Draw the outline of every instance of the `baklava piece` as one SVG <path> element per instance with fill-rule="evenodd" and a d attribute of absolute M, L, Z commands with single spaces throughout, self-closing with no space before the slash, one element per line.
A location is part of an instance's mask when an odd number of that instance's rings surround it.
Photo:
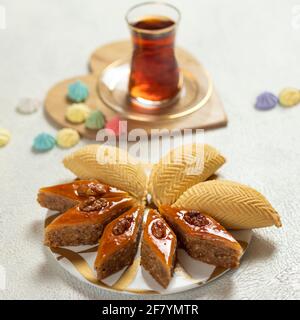
<path fill-rule="evenodd" d="M 100 241 L 97 255 L 94 266 L 97 273 L 97 278 L 100 280 L 105 278 L 123 269 L 123 268 L 132 264 L 134 260 L 138 247 L 140 236 L 144 209 L 141 207 L 134 207 L 120 216 L 109 224 L 106 227 Z"/>
<path fill-rule="evenodd" d="M 102 234 L 104 227 L 114 219 L 135 205 L 135 200 L 129 197 L 105 198 L 98 198 L 91 196 L 89 198 L 59 216 L 48 225 L 45 230 L 45 245 L 52 247 L 86 245 L 96 244 Z"/>
<path fill-rule="evenodd" d="M 64 212 L 90 197 L 90 196 L 97 197 L 105 198 L 127 196 L 127 193 L 110 186 L 103 184 L 96 180 L 76 180 L 71 183 L 63 184 L 48 187 L 40 188 L 38 195 L 37 200 L 41 206 L 55 211 Z"/>
<path fill-rule="evenodd" d="M 206 263 L 226 268 L 234 268 L 239 266 L 239 261 L 242 254 L 242 249 L 240 245 L 233 237 L 230 233 L 211 217 L 197 211 L 185 210 L 164 205 L 160 207 L 160 212 L 175 232 L 180 242 L 189 255 L 195 259 L 202 261 Z"/>
<path fill-rule="evenodd" d="M 168 286 L 173 274 L 176 256 L 177 241 L 176 236 L 162 217 L 156 210 L 150 210 L 148 214 L 147 219 L 143 229 L 143 233 L 141 249 L 141 264 L 152 276 L 159 284 L 165 288 Z"/>

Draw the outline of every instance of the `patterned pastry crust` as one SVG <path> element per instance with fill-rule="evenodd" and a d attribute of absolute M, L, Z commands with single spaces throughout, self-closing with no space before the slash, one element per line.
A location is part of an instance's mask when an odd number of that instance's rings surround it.
<path fill-rule="evenodd" d="M 63 161 L 64 165 L 80 179 L 97 179 L 103 183 L 108 184 L 126 191 L 128 192 L 138 199 L 144 199 L 146 194 L 147 178 L 143 168 L 133 157 L 129 156 L 126 151 L 113 147 L 98 145 L 88 145 L 68 156 Z"/>
<path fill-rule="evenodd" d="M 197 210 L 209 215 L 215 219 L 226 228 L 231 229 L 248 229 L 266 227 L 274 225 L 280 227 L 281 225 L 280 216 L 266 199 L 266 198 L 257 191 L 247 186 L 235 182 L 219 180 L 212 180 L 195 185 L 182 194 L 173 206 L 190 210 Z"/>
<path fill-rule="evenodd" d="M 184 151 L 181 155 L 177 152 L 181 150 L 181 147 L 174 149 L 164 157 L 153 167 L 149 181 L 149 191 L 152 195 L 153 202 L 158 206 L 165 204 L 171 204 L 175 202 L 182 193 L 192 186 L 200 182 L 204 181 L 216 172 L 225 162 L 225 158 L 214 148 L 209 145 L 193 144 L 191 145 L 184 146 Z"/>

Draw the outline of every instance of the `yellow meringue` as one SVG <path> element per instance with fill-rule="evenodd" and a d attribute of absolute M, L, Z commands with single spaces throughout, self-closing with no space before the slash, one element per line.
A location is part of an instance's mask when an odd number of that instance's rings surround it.
<path fill-rule="evenodd" d="M 77 124 L 85 122 L 91 111 L 89 107 L 86 104 L 82 103 L 76 103 L 78 104 L 73 104 L 70 106 L 68 108 L 66 112 L 66 119 L 70 122 L 76 124 Z"/>
<path fill-rule="evenodd" d="M 279 104 L 285 107 L 290 107 L 300 103 L 300 92 L 298 89 L 292 88 L 286 88 L 282 90 L 279 95 Z"/>
<path fill-rule="evenodd" d="M 58 146 L 59 146 L 63 148 L 70 148 L 74 146 L 79 142 L 80 138 L 79 134 L 76 130 L 69 128 L 64 128 L 59 131 L 56 138 Z"/>
<path fill-rule="evenodd" d="M 9 131 L 5 129 L 1 128 L 0 129 L 0 147 L 2 147 L 6 145 L 7 145 L 10 140 L 11 135 Z"/>

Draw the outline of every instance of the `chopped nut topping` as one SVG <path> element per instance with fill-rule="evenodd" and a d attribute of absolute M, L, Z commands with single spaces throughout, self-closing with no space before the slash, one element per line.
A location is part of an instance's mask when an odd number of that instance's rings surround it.
<path fill-rule="evenodd" d="M 99 211 L 103 209 L 108 205 L 108 201 L 102 198 L 98 199 L 97 199 L 94 197 L 89 197 L 88 199 L 82 202 L 79 206 L 80 210 L 85 211 L 83 212 Z"/>
<path fill-rule="evenodd" d="M 191 225 L 197 226 L 198 227 L 202 227 L 208 224 L 209 222 L 207 218 L 199 212 L 197 211 L 188 211 L 184 216 L 184 220 Z"/>
<path fill-rule="evenodd" d="M 90 196 L 100 196 L 106 193 L 107 190 L 106 190 L 105 186 L 99 183 L 88 183 L 90 184 L 85 184 L 79 185 L 77 191 L 78 195 L 83 197 Z"/>
<path fill-rule="evenodd" d="M 131 217 L 127 217 L 123 218 L 117 222 L 112 231 L 114 235 L 120 235 L 122 234 L 129 229 L 131 224 L 133 220 L 133 218 Z"/>
<path fill-rule="evenodd" d="M 166 235 L 166 227 L 164 223 L 162 221 L 158 220 L 153 223 L 151 229 L 152 233 L 157 239 L 161 239 L 165 237 Z"/>

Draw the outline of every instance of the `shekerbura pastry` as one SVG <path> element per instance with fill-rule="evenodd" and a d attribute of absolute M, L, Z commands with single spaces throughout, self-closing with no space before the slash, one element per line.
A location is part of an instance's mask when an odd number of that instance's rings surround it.
<path fill-rule="evenodd" d="M 86 146 L 66 157 L 63 162 L 66 168 L 70 169 L 79 179 L 97 179 L 103 183 L 111 185 L 126 191 L 130 193 L 137 198 L 142 199 L 145 197 L 146 193 L 147 177 L 141 164 L 140 164 L 124 150 L 114 147 L 94 144 Z"/>
<path fill-rule="evenodd" d="M 262 194 L 252 188 L 235 182 L 220 180 L 212 180 L 195 185 L 184 192 L 174 204 L 174 207 L 183 208 L 187 210 L 196 210 L 209 215 L 215 219 L 226 228 L 231 229 L 248 229 L 265 227 L 274 225 L 280 228 L 281 224 L 279 215 Z"/>
<path fill-rule="evenodd" d="M 172 150 L 155 165 L 152 170 L 149 181 L 149 192 L 151 193 L 154 203 L 158 206 L 162 204 L 171 204 L 175 202 L 182 193 L 192 186 L 202 181 L 204 181 L 216 172 L 225 162 L 225 158 L 214 148 L 206 144 L 193 144 L 177 148 Z"/>

